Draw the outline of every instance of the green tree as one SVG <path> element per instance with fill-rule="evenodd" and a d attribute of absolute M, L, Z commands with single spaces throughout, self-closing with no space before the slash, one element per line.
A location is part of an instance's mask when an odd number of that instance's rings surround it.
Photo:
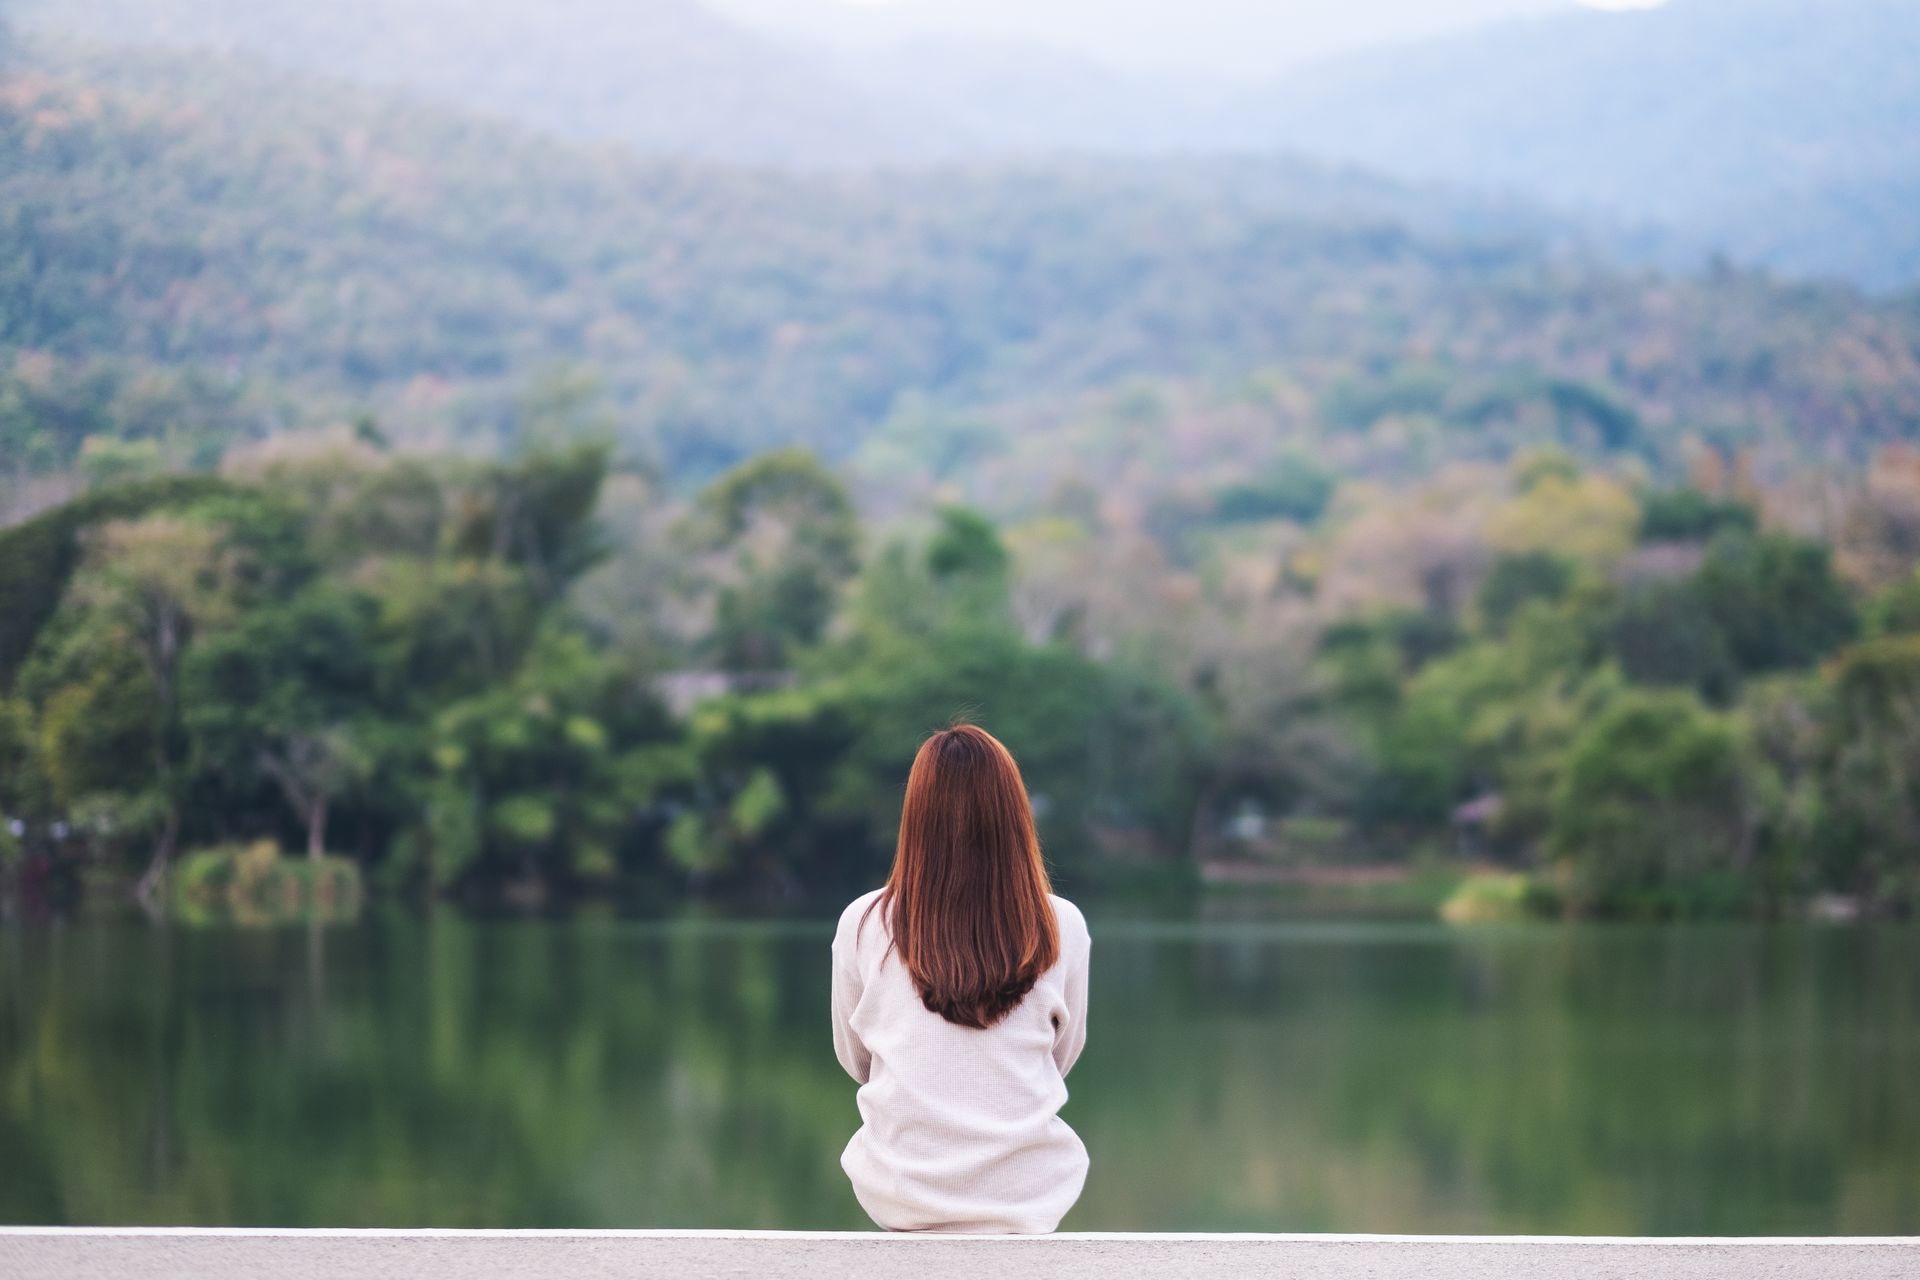
<path fill-rule="evenodd" d="M 1857 843 L 1848 815 L 1837 810 L 1832 774 L 1837 704 L 1833 682 L 1821 673 L 1783 673 L 1749 681 L 1741 690 L 1737 711 L 1754 754 L 1749 779 L 1760 824 L 1756 847 L 1756 881 L 1770 902 L 1785 902 L 1814 891 L 1850 887 L 1839 865 L 1850 861 Z"/>
<path fill-rule="evenodd" d="M 181 821 L 180 798 L 183 784 L 175 741 L 179 703 L 178 675 L 183 655 L 196 632 L 217 626 L 229 616 L 242 558 L 217 525 L 183 516 L 155 515 L 138 520 L 109 522 L 91 534 L 87 563 L 69 588 L 74 605 L 115 636 L 141 663 L 154 694 L 149 729 L 152 773 L 149 781 L 161 816 L 151 859 L 139 885 L 142 899 L 151 902 L 177 848 Z"/>
<path fill-rule="evenodd" d="M 1859 631 L 1859 617 L 1846 587 L 1833 572 L 1830 549 L 1776 533 L 1752 537 L 1735 532 L 1716 536 L 1697 572 L 1686 578 L 1643 581 L 1623 588 L 1601 622 L 1601 641 L 1630 677 L 1643 683 L 1688 685 L 1717 703 L 1730 701 L 1742 677 L 1806 667 L 1845 644 Z"/>
<path fill-rule="evenodd" d="M 1723 531 L 1751 534 L 1757 530 L 1758 520 L 1752 507 L 1744 503 L 1712 498 L 1696 489 L 1684 488 L 1651 492 L 1642 496 L 1639 537 L 1642 542 L 1707 541 Z"/>
<path fill-rule="evenodd" d="M 45 820 L 50 808 L 37 748 L 33 706 L 25 699 L 0 695 L 0 877 L 24 847 L 32 824 Z M 15 833 L 14 823 L 19 823 L 20 831 Z"/>
<path fill-rule="evenodd" d="M 965 508 L 949 507 L 939 511 L 940 526 L 926 551 L 927 567 L 936 580 L 970 577 L 990 582 L 1009 570 L 1010 558 L 994 524 L 980 513 Z"/>
<path fill-rule="evenodd" d="M 1745 674 L 1803 667 L 1835 651 L 1859 632 L 1858 615 L 1847 589 L 1833 571 L 1831 549 L 1782 534 L 1767 533 L 1754 538 L 1725 533 L 1714 539 L 1693 585 L 1724 634 L 1730 654 Z"/>
<path fill-rule="evenodd" d="M 740 465 L 701 492 L 681 535 L 704 568 L 696 593 L 712 597 L 711 649 L 722 667 L 735 671 L 775 669 L 788 665 L 797 649 L 819 639 L 836 605 L 840 589 L 856 570 L 859 534 L 858 518 L 843 485 L 809 452 L 793 448 L 763 455 Z"/>
<path fill-rule="evenodd" d="M 594 441 L 561 450 L 538 450 L 514 461 L 486 465 L 456 506 L 449 533 L 453 550 L 476 560 L 494 559 L 521 568 L 542 604 L 557 599 L 569 584 L 604 557 L 605 547 L 592 517 L 609 464 L 610 446 Z"/>
<path fill-rule="evenodd" d="M 290 599 L 268 601 L 197 644 L 183 667 L 187 724 L 201 771 L 219 776 L 264 776 L 276 786 L 296 815 L 310 858 L 324 856 L 329 808 L 369 769 L 365 749 L 357 742 L 353 723 L 372 714 L 374 686 L 371 602 L 322 578 Z"/>
<path fill-rule="evenodd" d="M 1325 467 L 1300 453 L 1288 452 L 1269 464 L 1255 480 L 1223 488 L 1215 498 L 1215 516 L 1228 523 L 1285 519 L 1309 525 L 1323 513 L 1337 485 L 1337 477 Z"/>
<path fill-rule="evenodd" d="M 424 858 L 432 882 L 466 891 L 484 890 L 489 880 L 516 879 L 549 890 L 612 877 L 636 815 L 672 771 L 662 771 L 657 749 L 665 736 L 660 711 L 635 674 L 596 651 L 586 637 L 556 621 L 543 626 L 522 663 L 509 677 L 442 707 L 432 718 L 419 790 L 426 816 L 401 842 L 404 852 Z"/>
<path fill-rule="evenodd" d="M 1567 558 L 1545 551 L 1533 551 L 1501 556 L 1482 582 L 1478 602 L 1482 625 L 1494 633 L 1500 633 L 1520 606 L 1531 600 L 1559 601 L 1572 589 L 1576 568 Z"/>
<path fill-rule="evenodd" d="M 1747 748 L 1736 720 L 1709 710 L 1691 692 L 1631 690 L 1620 695 L 1573 739 L 1553 799 L 1548 848 L 1571 867 L 1573 899 L 1588 910 L 1637 914 L 1667 914 L 1730 909 L 1740 905 L 1748 890 L 1743 878 L 1752 857 L 1754 829 Z"/>
<path fill-rule="evenodd" d="M 1369 816 L 1432 826 L 1446 821 L 1457 802 L 1492 792 L 1501 796 L 1500 835 L 1524 849 L 1545 835 L 1552 794 L 1570 742 L 1618 691 L 1619 679 L 1610 669 L 1591 666 L 1579 619 L 1567 608 L 1536 600 L 1520 608 L 1503 637 L 1470 645 L 1421 669 L 1407 684 L 1396 714 L 1383 721 L 1376 738 L 1377 775 L 1365 798 Z"/>
<path fill-rule="evenodd" d="M 1719 615 L 1691 580 L 1654 581 L 1625 586 L 1604 615 L 1601 639 L 1607 653 L 1618 661 L 1625 674 L 1636 683 L 1690 687 L 1713 702 L 1723 703 L 1731 697 L 1740 679 L 1739 665 Z"/>
<path fill-rule="evenodd" d="M 981 530 L 971 520 L 950 518 L 924 549 L 895 540 L 870 562 L 853 592 L 845 636 L 811 654 L 801 670 L 830 689 L 854 731 L 827 793 L 832 812 L 856 817 L 888 847 L 898 815 L 899 781 L 923 737 L 959 717 L 976 719 L 1007 742 L 1027 769 L 1044 838 L 1083 867 L 1098 828 L 1148 832 L 1161 849 L 1180 849 L 1186 841 L 1204 734 L 1196 706 L 1157 677 L 1091 661 L 1062 643 L 1030 644 L 1015 624 L 1000 556 L 981 548 Z M 940 551 L 958 526 L 974 552 L 959 558 Z"/>
<path fill-rule="evenodd" d="M 1834 676 L 1839 708 L 1832 806 L 1852 838 L 1836 846 L 1830 871 L 1836 886 L 1894 907 L 1909 908 L 1920 903 L 1920 634 L 1904 634 L 1867 640 L 1838 658 Z"/>
<path fill-rule="evenodd" d="M 28 657 L 40 632 L 57 610 L 72 577 L 84 559 L 88 532 L 104 522 L 137 518 L 151 511 L 179 508 L 201 498 L 227 491 L 231 487 L 212 476 L 176 476 L 101 490 L 0 531 L 0 687 L 8 684 Z"/>
<path fill-rule="evenodd" d="M 1871 603 L 1867 616 L 1867 631 L 1874 636 L 1920 633 L 1920 567 L 1916 567 L 1910 575 L 1889 587 Z"/>
<path fill-rule="evenodd" d="M 792 897 L 809 888 L 846 887 L 864 871 L 873 840 L 862 814 L 833 805 L 833 783 L 859 730 L 839 689 L 830 684 L 726 696 L 696 709 L 686 727 L 687 771 L 674 788 L 680 806 L 666 832 L 666 850 L 671 860 L 702 885 L 775 890 Z"/>

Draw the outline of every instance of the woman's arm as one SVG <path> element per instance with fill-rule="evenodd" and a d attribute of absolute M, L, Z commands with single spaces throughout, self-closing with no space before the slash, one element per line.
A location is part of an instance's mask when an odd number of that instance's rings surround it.
<path fill-rule="evenodd" d="M 855 940 L 847 937 L 845 927 L 836 932 L 832 947 L 831 1007 L 834 1049 L 839 1062 L 855 1081 L 862 1084 L 868 1081 L 870 1069 L 870 1053 L 851 1026 L 851 1018 L 861 996 L 863 984 L 857 961 Z"/>
<path fill-rule="evenodd" d="M 1090 937 L 1083 922 L 1065 939 L 1068 950 L 1064 985 L 1065 1015 L 1056 1028 L 1053 1056 L 1063 1078 L 1069 1073 L 1085 1045 L 1090 951 Z"/>

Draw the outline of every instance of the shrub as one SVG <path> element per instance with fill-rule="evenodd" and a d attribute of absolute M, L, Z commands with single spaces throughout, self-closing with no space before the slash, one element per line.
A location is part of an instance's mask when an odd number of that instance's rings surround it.
<path fill-rule="evenodd" d="M 1521 920 L 1549 913 L 1550 898 L 1537 890 L 1532 879 L 1523 873 L 1482 873 L 1466 877 L 1442 905 L 1439 912 L 1441 919 L 1450 924 L 1466 924 Z"/>
<path fill-rule="evenodd" d="M 271 839 L 245 845 L 229 844 L 190 851 L 177 862 L 172 879 L 173 904 L 180 917 L 191 922 L 232 922 L 246 924 L 273 924 L 304 920 L 338 921 L 351 918 L 359 912 L 364 891 L 359 866 L 346 858 L 286 858 Z"/>

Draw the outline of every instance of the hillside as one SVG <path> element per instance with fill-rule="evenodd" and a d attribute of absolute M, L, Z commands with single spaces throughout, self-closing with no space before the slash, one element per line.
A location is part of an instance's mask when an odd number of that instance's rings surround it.
<path fill-rule="evenodd" d="M 1731 272 L 1694 280 L 1622 272 L 1541 237 L 1525 219 L 1294 162 L 1138 162 L 810 177 L 635 160 L 612 150 L 589 151 L 338 82 L 291 77 L 240 58 L 91 52 L 72 47 L 39 50 L 6 81 L 0 128 L 1 339 L 14 400 L 34 408 L 6 419 L 8 472 L 66 465 L 89 433 L 171 431 L 184 419 L 247 435 L 366 406 L 393 430 L 489 442 L 515 430 L 527 382 L 561 362 L 593 367 L 626 439 L 680 475 L 701 477 L 771 444 L 802 443 L 844 458 L 885 425 L 897 433 L 925 415 L 986 414 L 998 431 L 1044 437 L 1063 406 L 1151 377 L 1202 389 L 1278 380 L 1308 426 L 1366 431 L 1378 418 L 1416 415 L 1431 445 L 1383 454 L 1402 468 L 1502 451 L 1574 418 L 1630 423 L 1598 434 L 1671 466 L 1689 435 L 1758 448 L 1777 462 L 1857 460 L 1920 423 L 1920 324 L 1911 305 Z M 1238 419 L 1239 444 L 1271 450 L 1281 420 L 1258 413 Z M 110 413 L 88 398 L 109 382 L 119 399 Z"/>
<path fill-rule="evenodd" d="M 865 35 L 841 50 L 808 44 L 766 7 L 733 5 L 756 24 L 748 27 L 695 0 L 563 0 L 535 7 L 516 0 L 347 0 L 322 6 L 255 0 L 14 0 L 24 27 L 142 44 L 235 50 L 299 68 L 399 89 L 585 142 L 616 141 L 648 154 L 808 168 L 879 163 L 923 165 L 1036 152 L 1258 154 L 1282 148 L 1411 180 L 1521 197 L 1586 221 L 1618 249 L 1670 264 L 1695 265 L 1715 251 L 1778 271 L 1893 289 L 1920 279 L 1920 128 L 1920 8 L 1900 0 L 1675 0 L 1657 9 L 1609 14 L 1575 8 L 1307 63 L 1264 89 L 1190 73 L 1122 72 L 1040 42 L 930 35 L 922 17 L 850 8 L 830 22 Z"/>
<path fill-rule="evenodd" d="M 918 156 L 958 140 L 949 126 L 839 79 L 822 59 L 730 23 L 692 0 L 551 0 L 534 6 L 515 0 L 336 0 L 320 5 L 273 0 L 17 0 L 13 7 L 21 25 L 125 43 L 245 53 L 282 65 L 397 88 L 583 141 L 618 141 L 643 152 L 751 163 L 867 161 Z"/>
<path fill-rule="evenodd" d="M 1892 0 L 1675 0 L 1657 9 L 1624 13 L 1582 12 L 1503 24 L 1427 43 L 1362 53 L 1313 67 L 1240 105 L 1274 141 L 1320 157 L 1354 162 L 1388 173 L 1504 189 L 1626 222 L 1658 222 L 1740 258 L 1794 273 L 1830 275 L 1885 287 L 1920 280 L 1920 81 L 1920 6 Z"/>

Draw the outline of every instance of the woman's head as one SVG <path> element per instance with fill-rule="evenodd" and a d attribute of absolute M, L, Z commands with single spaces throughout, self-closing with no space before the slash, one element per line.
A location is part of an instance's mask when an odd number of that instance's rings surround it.
<path fill-rule="evenodd" d="M 909 774 L 892 874 L 877 903 L 891 907 L 892 940 L 927 1008 L 960 1025 L 981 1028 L 992 1025 L 1015 1007 L 1059 955 L 1059 932 L 1027 793 L 1015 759 L 1001 743 L 978 726 L 960 724 L 932 735 L 920 747 Z"/>

